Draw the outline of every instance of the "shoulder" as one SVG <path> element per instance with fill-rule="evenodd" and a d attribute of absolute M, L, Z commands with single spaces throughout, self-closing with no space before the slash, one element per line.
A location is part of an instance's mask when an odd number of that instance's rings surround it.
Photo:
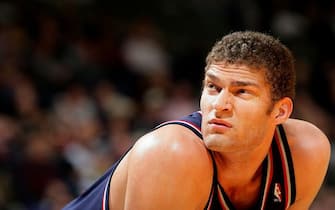
<path fill-rule="evenodd" d="M 170 202 L 176 205 L 192 205 L 203 204 L 207 202 L 208 195 L 211 188 L 213 170 L 211 157 L 201 140 L 191 131 L 180 125 L 166 125 L 147 134 L 137 141 L 129 154 L 128 161 L 128 186 L 131 186 L 130 190 L 136 191 L 136 194 L 150 197 L 164 206 L 162 203 L 168 202 L 166 196 L 174 200 Z M 184 206 L 184 208 L 192 208 L 195 206 Z M 174 208 L 172 205 L 168 208 Z M 164 191 L 161 190 L 163 185 Z M 152 202 L 150 205 L 154 205 Z"/>
<path fill-rule="evenodd" d="M 195 135 L 192 131 L 182 126 L 173 124 L 161 127 L 147 134 L 142 137 L 135 143 L 134 147 L 131 151 L 132 155 L 138 155 L 144 158 L 149 157 L 150 159 L 150 155 L 154 155 L 157 157 L 165 158 L 171 156 L 170 158 L 186 158 L 189 162 L 194 161 L 201 163 L 201 162 L 208 161 L 210 157 L 208 152 L 201 139 Z"/>
<path fill-rule="evenodd" d="M 212 160 L 210 155 L 203 143 L 201 139 L 196 136 L 191 130 L 179 125 L 167 125 L 153 131 L 140 138 L 135 144 L 129 156 L 129 162 L 141 162 L 143 167 L 151 167 L 151 170 L 167 171 L 167 173 L 187 173 L 188 178 L 204 176 L 211 176 Z"/>
<path fill-rule="evenodd" d="M 330 143 L 327 137 L 318 127 L 311 123 L 303 120 L 293 119 L 289 119 L 283 124 L 291 151 L 295 173 L 297 194 L 296 199 L 296 205 L 302 205 L 299 207 L 308 207 L 316 196 L 323 182 L 328 166 L 330 158 Z"/>
<path fill-rule="evenodd" d="M 295 119 L 288 119 L 283 125 L 290 145 L 291 151 L 299 153 L 305 153 L 307 152 L 311 155 L 315 154 L 319 154 L 317 159 L 320 159 L 319 152 L 323 152 L 325 156 L 330 155 L 330 143 L 326 135 L 318 127 L 311 123 L 303 120 Z"/>

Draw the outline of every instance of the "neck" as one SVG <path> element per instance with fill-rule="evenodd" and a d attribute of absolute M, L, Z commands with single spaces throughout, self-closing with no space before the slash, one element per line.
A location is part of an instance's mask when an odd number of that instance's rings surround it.
<path fill-rule="evenodd" d="M 222 152 L 213 152 L 213 156 L 216 164 L 217 170 L 217 176 L 220 184 L 226 188 L 235 188 L 244 187 L 254 182 L 260 178 L 262 173 L 262 163 L 266 157 L 270 148 L 271 142 L 267 145 L 262 145 L 254 150 L 224 153 Z"/>
<path fill-rule="evenodd" d="M 218 181 L 223 188 L 226 194 L 230 200 L 237 209 L 249 209 L 254 206 L 257 202 L 259 197 L 262 177 L 263 165 L 262 163 L 265 158 L 267 153 L 262 153 L 262 155 L 240 154 L 240 158 L 234 158 L 225 156 L 214 152 L 213 155 L 216 164 L 217 170 L 217 177 Z M 237 154 L 231 155 L 233 156 Z"/>

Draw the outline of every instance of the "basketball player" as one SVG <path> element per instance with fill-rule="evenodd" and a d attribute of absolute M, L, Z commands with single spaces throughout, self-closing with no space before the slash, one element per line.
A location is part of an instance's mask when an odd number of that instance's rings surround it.
<path fill-rule="evenodd" d="M 295 76 L 293 58 L 290 51 L 282 44 L 271 36 L 256 32 L 245 31 L 228 34 L 216 43 L 207 57 L 202 94 L 200 104 L 201 110 L 179 120 L 163 123 L 151 132 L 140 138 L 130 150 L 89 189 L 78 198 L 65 207 L 64 210 L 180 210 L 227 209 L 307 210 L 320 189 L 326 173 L 330 157 L 330 145 L 328 139 L 317 127 L 303 120 L 289 119 L 293 106 Z"/>

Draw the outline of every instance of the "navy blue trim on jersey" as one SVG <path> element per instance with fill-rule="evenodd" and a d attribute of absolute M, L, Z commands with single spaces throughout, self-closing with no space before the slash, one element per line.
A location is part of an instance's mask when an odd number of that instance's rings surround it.
<path fill-rule="evenodd" d="M 96 182 L 83 193 L 76 198 L 64 207 L 62 210 L 109 210 L 109 197 L 110 181 L 117 167 L 121 161 L 128 153 L 132 147 L 130 147 L 117 162 L 116 162 L 107 170 L 103 176 L 99 178 Z"/>
<path fill-rule="evenodd" d="M 201 128 L 201 120 L 202 116 L 200 112 L 195 112 L 191 114 L 182 118 L 179 120 L 173 120 L 165 122 L 155 127 L 155 129 L 157 129 L 163 126 L 171 124 L 177 124 L 188 128 L 194 133 L 201 139 L 202 139 Z"/>
<path fill-rule="evenodd" d="M 85 209 L 90 210 L 96 209 L 99 210 L 99 209 L 108 210 L 108 208 L 104 209 L 104 201 L 103 201 L 105 189 L 110 179 L 110 175 L 113 169 L 111 168 L 107 170 L 105 174 L 101 177 L 90 187 L 83 193 L 78 197 L 63 208 L 63 210 L 81 210 Z"/>
<path fill-rule="evenodd" d="M 280 125 L 279 124 L 278 129 L 280 133 L 281 138 L 283 139 L 282 143 L 283 143 L 286 155 L 286 157 L 290 173 L 290 181 L 292 190 L 291 193 L 291 197 L 290 204 L 292 204 L 295 202 L 296 196 L 296 190 L 295 185 L 296 187 L 295 179 L 295 175 L 294 170 L 292 157 L 291 152 L 289 147 L 287 138 L 285 132 L 285 131 L 282 125 Z"/>

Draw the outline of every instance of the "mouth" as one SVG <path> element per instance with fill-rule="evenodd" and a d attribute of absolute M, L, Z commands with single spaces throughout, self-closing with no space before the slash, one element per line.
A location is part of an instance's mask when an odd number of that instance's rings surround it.
<path fill-rule="evenodd" d="M 210 125 L 222 126 L 230 128 L 232 128 L 232 124 L 228 123 L 227 121 L 215 118 L 216 119 L 211 119 L 209 122 Z"/>

